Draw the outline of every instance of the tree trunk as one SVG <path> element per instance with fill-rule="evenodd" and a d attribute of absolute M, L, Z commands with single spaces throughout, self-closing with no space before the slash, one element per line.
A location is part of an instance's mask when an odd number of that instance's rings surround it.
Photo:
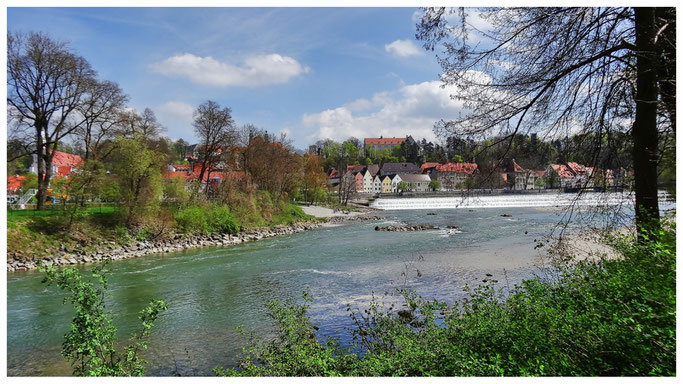
<path fill-rule="evenodd" d="M 36 122 L 36 162 L 37 182 L 38 186 L 36 195 L 37 205 L 36 209 L 41 210 L 43 209 L 49 180 L 45 180 L 46 172 L 46 165 L 43 153 L 48 150 L 44 147 L 42 136 L 42 127 Z"/>
<path fill-rule="evenodd" d="M 632 131 L 635 191 L 635 213 L 637 232 L 641 238 L 645 225 L 651 221 L 656 222 L 659 216 L 657 185 L 658 138 L 657 121 L 657 82 L 655 44 L 656 25 L 655 20 L 655 9 L 650 7 L 635 7 L 635 16 L 637 67 L 636 92 L 636 113 Z"/>

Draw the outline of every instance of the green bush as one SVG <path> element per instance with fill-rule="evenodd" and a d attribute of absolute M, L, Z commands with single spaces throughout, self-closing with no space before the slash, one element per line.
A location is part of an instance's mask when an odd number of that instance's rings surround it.
<path fill-rule="evenodd" d="M 235 234 L 239 231 L 239 227 L 234 216 L 230 211 L 228 207 L 222 206 L 216 206 L 208 212 L 207 218 L 209 230 L 212 232 Z"/>
<path fill-rule="evenodd" d="M 345 350 L 335 338 L 318 342 L 307 314 L 307 305 L 270 303 L 270 316 L 277 322 L 276 338 L 251 343 L 245 347 L 238 369 L 215 369 L 220 375 L 329 376 L 618 376 L 642 375 L 669 376 L 676 374 L 675 225 L 668 221 L 641 241 L 628 237 L 612 238 L 611 243 L 621 258 L 595 261 L 565 261 L 559 263 L 551 277 L 530 279 L 504 293 L 491 282 L 472 290 L 468 299 L 453 305 L 425 300 L 409 292 L 402 292 L 408 305 L 397 310 L 374 303 L 364 311 L 348 311 L 356 324 L 350 344 Z"/>
<path fill-rule="evenodd" d="M 140 353 L 147 348 L 146 341 L 160 313 L 168 308 L 163 300 L 153 300 L 138 314 L 142 326 L 130 337 L 130 344 L 120 349 L 112 314 L 106 309 L 105 299 L 107 295 L 107 283 L 104 263 L 94 267 L 90 278 L 83 276 L 75 267 L 57 270 L 54 266 L 46 267 L 40 266 L 40 270 L 45 273 L 44 283 L 54 284 L 66 293 L 64 301 L 72 304 L 75 312 L 70 331 L 65 334 L 62 346 L 62 355 L 69 360 L 75 376 L 140 376 L 144 374 L 146 362 Z"/>
<path fill-rule="evenodd" d="M 236 220 L 228 208 L 223 206 L 216 206 L 211 208 L 195 207 L 189 207 L 181 210 L 175 214 L 176 225 L 185 233 L 229 233 L 233 234 L 239 232 L 239 226 Z"/>
<path fill-rule="evenodd" d="M 188 207 L 177 212 L 174 216 L 177 225 L 180 230 L 186 233 L 209 233 L 206 214 L 206 210 L 199 207 Z"/>

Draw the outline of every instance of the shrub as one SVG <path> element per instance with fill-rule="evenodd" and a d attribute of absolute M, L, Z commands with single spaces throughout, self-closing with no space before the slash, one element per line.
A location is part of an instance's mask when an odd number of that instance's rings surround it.
<path fill-rule="evenodd" d="M 213 232 L 234 234 L 240 230 L 235 218 L 228 207 L 222 206 L 218 206 L 213 208 L 208 212 L 207 223 L 210 231 Z"/>
<path fill-rule="evenodd" d="M 177 212 L 174 216 L 178 227 L 185 233 L 209 233 L 208 226 L 205 210 L 199 207 L 188 207 Z"/>
<path fill-rule="evenodd" d="M 190 207 L 180 210 L 175 216 L 176 223 L 181 230 L 186 233 L 229 233 L 233 234 L 239 232 L 239 226 L 236 220 L 230 211 L 228 207 L 222 206 L 216 206 L 211 208 L 195 207 Z"/>
<path fill-rule="evenodd" d="M 75 267 L 58 270 L 53 267 L 39 267 L 47 274 L 43 282 L 54 283 L 67 293 L 64 301 L 72 304 L 76 313 L 71 324 L 71 329 L 65 336 L 65 340 L 62 346 L 62 355 L 71 362 L 75 376 L 143 376 L 146 362 L 138 352 L 147 348 L 146 340 L 160 313 L 168 308 L 162 300 L 153 300 L 139 314 L 142 326 L 130 339 L 131 343 L 121 350 L 117 348 L 117 330 L 112 321 L 112 314 L 106 310 L 105 301 L 107 294 L 107 280 L 104 271 L 106 263 L 94 268 L 90 279 L 81 275 Z"/>

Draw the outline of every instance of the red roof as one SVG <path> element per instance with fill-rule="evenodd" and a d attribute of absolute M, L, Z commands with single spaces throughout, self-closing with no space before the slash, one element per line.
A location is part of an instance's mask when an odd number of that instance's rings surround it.
<path fill-rule="evenodd" d="M 14 192 L 20 189 L 21 187 L 21 182 L 27 178 L 24 176 L 12 175 L 7 177 L 7 192 Z"/>
<path fill-rule="evenodd" d="M 570 178 L 574 177 L 574 174 L 570 168 L 563 164 L 550 164 L 551 168 L 562 178 Z"/>
<path fill-rule="evenodd" d="M 64 152 L 58 151 L 54 151 L 54 156 L 52 161 L 52 165 L 58 167 L 64 167 L 75 168 L 79 166 L 82 161 L 81 157 L 77 155 L 69 154 Z"/>
<path fill-rule="evenodd" d="M 407 138 L 397 138 L 393 137 L 395 138 L 365 138 L 364 141 L 365 146 L 366 146 L 370 144 L 377 145 L 399 145 L 403 143 L 406 139 Z"/>
<path fill-rule="evenodd" d="M 58 168 L 57 166 L 57 171 L 56 176 L 67 177 L 71 172 L 72 167 L 70 166 L 59 166 Z"/>
<path fill-rule="evenodd" d="M 185 179 L 187 179 L 188 174 L 185 172 L 180 171 L 177 171 L 173 172 L 165 172 L 163 175 L 164 178 L 170 178 L 178 176 L 182 177 Z"/>
<path fill-rule="evenodd" d="M 424 171 L 426 169 L 436 167 L 440 165 L 440 163 L 436 162 L 426 162 L 421 165 L 421 169 Z"/>
<path fill-rule="evenodd" d="M 472 174 L 476 171 L 478 167 L 476 163 L 448 163 L 444 164 L 436 165 L 436 172 L 450 172 L 457 173 Z"/>
<path fill-rule="evenodd" d="M 574 174 L 584 174 L 586 171 L 584 166 L 579 164 L 575 162 L 567 162 L 567 165 L 571 170 Z"/>

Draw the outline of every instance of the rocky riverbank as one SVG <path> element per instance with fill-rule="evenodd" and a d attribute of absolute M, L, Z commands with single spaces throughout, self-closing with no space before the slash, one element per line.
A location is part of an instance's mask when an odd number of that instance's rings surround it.
<path fill-rule="evenodd" d="M 167 253 L 189 249 L 210 246 L 229 246 L 272 237 L 290 235 L 321 227 L 326 224 L 337 224 L 347 222 L 367 221 L 383 219 L 381 217 L 372 215 L 348 216 L 330 217 L 327 222 L 319 222 L 299 223 L 284 227 L 266 228 L 260 228 L 232 235 L 228 234 L 190 235 L 177 234 L 168 239 L 153 241 L 143 241 L 121 246 L 112 244 L 90 252 L 80 249 L 63 249 L 51 256 L 40 259 L 44 265 L 54 265 L 65 266 L 102 261 L 106 259 L 117 260 L 139 257 L 151 254 Z M 37 268 L 37 260 L 23 260 L 8 254 L 7 265 L 7 272 L 31 270 Z"/>

